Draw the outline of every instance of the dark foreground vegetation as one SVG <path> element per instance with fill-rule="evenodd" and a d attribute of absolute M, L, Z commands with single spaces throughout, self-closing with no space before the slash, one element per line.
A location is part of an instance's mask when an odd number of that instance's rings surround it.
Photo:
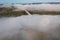
<path fill-rule="evenodd" d="M 0 8 L 0 17 L 7 17 L 14 16 L 17 17 L 15 16 L 27 15 L 25 11 L 12 11 L 15 9 L 7 8 Z M 39 11 L 36 10 L 32 11 L 28 11 L 32 14 L 36 14 L 45 15 L 60 15 L 60 11 Z"/>

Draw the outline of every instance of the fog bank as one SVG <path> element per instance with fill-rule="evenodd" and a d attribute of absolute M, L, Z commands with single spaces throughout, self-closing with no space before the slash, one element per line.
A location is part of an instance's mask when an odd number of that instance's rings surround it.
<path fill-rule="evenodd" d="M 26 10 L 24 9 L 29 10 L 35 11 L 33 10 L 42 11 L 60 11 L 60 4 L 36 4 L 34 5 L 14 5 L 17 9 L 14 11 Z"/>
<path fill-rule="evenodd" d="M 49 39 L 50 37 L 53 38 L 57 40 L 57 39 L 60 39 L 60 31 L 59 31 L 60 30 L 60 15 L 54 15 L 53 17 L 52 15 L 24 15 L 19 17 L 10 17 L 10 18 L 0 18 L 0 40 L 5 40 L 5 39 L 8 40 L 8 39 L 15 40 L 15 39 L 18 40 L 19 38 L 20 40 L 25 40 L 26 39 L 26 40 L 29 40 L 30 36 L 29 35 L 30 35 L 30 32 L 32 34 L 32 38 L 36 32 L 37 30 L 38 32 L 43 32 L 46 36 L 48 38 L 49 35 Z M 19 36 L 18 35 L 19 35 Z M 21 39 L 22 38 L 22 39 Z"/>

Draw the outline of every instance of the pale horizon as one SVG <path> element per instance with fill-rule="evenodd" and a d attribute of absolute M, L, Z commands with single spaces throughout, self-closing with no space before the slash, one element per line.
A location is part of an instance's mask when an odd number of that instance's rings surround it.
<path fill-rule="evenodd" d="M 60 2 L 60 0 L 0 0 L 0 4 L 3 3 L 33 3 L 44 2 Z"/>

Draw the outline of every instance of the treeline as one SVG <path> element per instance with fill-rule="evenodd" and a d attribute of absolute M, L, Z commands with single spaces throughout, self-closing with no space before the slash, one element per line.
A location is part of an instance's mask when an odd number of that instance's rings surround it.
<path fill-rule="evenodd" d="M 9 8 L 0 8 L 0 17 L 7 17 L 14 16 L 14 17 L 23 15 L 27 15 L 25 11 L 13 11 L 13 9 Z M 58 11 L 40 11 L 34 10 L 36 11 L 28 11 L 32 14 L 36 14 L 43 15 L 60 15 L 60 11 L 56 12 Z"/>

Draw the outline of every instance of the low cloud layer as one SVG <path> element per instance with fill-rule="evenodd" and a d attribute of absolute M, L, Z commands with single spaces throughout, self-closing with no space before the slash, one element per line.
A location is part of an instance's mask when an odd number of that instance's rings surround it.
<path fill-rule="evenodd" d="M 32 10 L 43 11 L 60 11 L 60 4 L 38 4 L 34 5 L 13 5 L 17 8 L 16 11 L 24 10 L 27 9 L 27 10 L 31 10 L 34 11 Z"/>
<path fill-rule="evenodd" d="M 32 5 L 34 4 L 28 5 L 27 3 L 27 5 L 15 4 L 3 4 L 5 5 L 1 6 L 0 7 L 10 7 L 10 9 L 13 5 L 16 9 L 13 10 L 15 11 L 19 11 L 27 9 L 27 10 L 31 10 L 34 11 L 32 10 L 43 11 L 60 11 L 60 4 L 36 4 Z"/>
<path fill-rule="evenodd" d="M 23 38 L 25 40 L 24 38 L 30 39 L 28 38 L 30 34 L 29 34 L 29 31 L 31 34 L 34 34 L 37 30 L 38 32 L 42 32 L 46 34 L 46 38 L 48 36 L 55 39 L 60 39 L 60 31 L 59 30 L 60 30 L 60 15 L 51 16 L 51 15 L 24 15 L 24 16 L 20 16 L 20 17 L 0 18 L 0 38 L 2 40 L 2 39 L 5 40 L 5 39 L 8 39 L 8 38 L 13 40 L 16 40 L 14 38 L 18 39 L 19 38 L 20 39 L 20 37 Z M 18 36 L 18 35 L 20 35 Z M 17 38 L 17 37 L 19 37 Z M 34 35 L 33 36 L 34 36 Z M 13 38 L 13 39 L 12 38 Z"/>

